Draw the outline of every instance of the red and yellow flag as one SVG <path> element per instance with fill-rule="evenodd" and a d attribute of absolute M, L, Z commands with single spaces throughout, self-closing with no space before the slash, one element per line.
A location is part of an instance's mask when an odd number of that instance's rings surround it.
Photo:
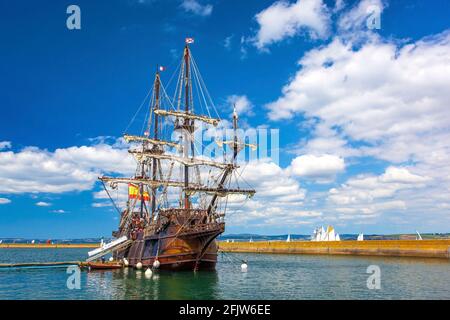
<path fill-rule="evenodd" d="M 128 188 L 129 199 L 137 199 L 141 200 L 140 193 L 140 187 L 137 185 L 129 183 Z M 149 193 L 146 190 L 145 192 L 144 190 L 142 199 L 145 201 L 149 201 L 150 199 Z"/>

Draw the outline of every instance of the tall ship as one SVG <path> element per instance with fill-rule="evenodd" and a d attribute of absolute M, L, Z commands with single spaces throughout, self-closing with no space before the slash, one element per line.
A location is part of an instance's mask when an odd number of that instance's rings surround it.
<path fill-rule="evenodd" d="M 114 259 L 124 261 L 131 266 L 145 268 L 149 267 L 173 270 L 197 270 L 214 269 L 217 261 L 218 247 L 215 240 L 225 229 L 225 217 L 229 197 L 247 198 L 255 195 L 255 190 L 250 187 L 243 188 L 239 186 L 239 167 L 237 161 L 239 152 L 248 146 L 257 147 L 246 143 L 238 135 L 238 115 L 234 109 L 230 123 L 231 137 L 216 138 L 215 142 L 222 153 L 221 155 L 206 156 L 198 150 L 202 143 L 197 141 L 195 133 L 199 126 L 206 129 L 217 128 L 222 121 L 214 105 L 188 45 L 194 41 L 188 38 L 184 47 L 182 59 L 172 78 L 177 75 L 174 97 L 169 97 L 161 80 L 161 72 L 163 68 L 158 67 L 154 79 L 143 129 L 140 134 L 124 134 L 123 138 L 130 146 L 128 152 L 136 161 L 136 170 L 134 176 L 128 177 L 103 176 L 99 177 L 109 197 L 121 214 L 118 230 L 112 232 L 116 242 L 112 251 Z M 112 192 L 120 188 L 127 188 L 127 201 L 121 208 L 117 205 Z"/>

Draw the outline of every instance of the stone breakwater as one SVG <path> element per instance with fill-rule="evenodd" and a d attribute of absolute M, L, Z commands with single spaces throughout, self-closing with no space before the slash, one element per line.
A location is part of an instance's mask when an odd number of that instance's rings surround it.
<path fill-rule="evenodd" d="M 219 242 L 219 250 L 225 252 L 254 253 L 305 254 L 342 255 L 379 256 L 406 257 L 413 257 L 450 258 L 450 239 L 446 240 L 378 240 L 356 241 L 293 241 L 289 242 L 281 241 L 239 242 Z"/>

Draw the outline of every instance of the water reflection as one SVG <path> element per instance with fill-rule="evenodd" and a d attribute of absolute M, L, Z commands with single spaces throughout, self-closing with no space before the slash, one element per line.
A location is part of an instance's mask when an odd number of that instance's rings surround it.
<path fill-rule="evenodd" d="M 126 268 L 122 270 L 104 271 L 92 271 L 86 272 L 86 290 L 90 291 L 97 297 L 101 299 L 138 299 L 161 300 L 200 299 L 219 299 L 218 286 L 218 276 L 216 271 L 188 272 L 155 271 L 150 278 L 144 276 L 144 271 Z"/>

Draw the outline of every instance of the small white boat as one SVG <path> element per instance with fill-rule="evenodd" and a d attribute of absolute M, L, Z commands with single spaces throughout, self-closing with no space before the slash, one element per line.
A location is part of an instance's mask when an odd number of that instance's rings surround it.
<path fill-rule="evenodd" d="M 416 230 L 417 235 L 416 240 L 423 240 L 420 233 Z"/>
<path fill-rule="evenodd" d="M 357 241 L 363 241 L 364 240 L 364 236 L 363 233 L 360 233 L 357 238 Z"/>

